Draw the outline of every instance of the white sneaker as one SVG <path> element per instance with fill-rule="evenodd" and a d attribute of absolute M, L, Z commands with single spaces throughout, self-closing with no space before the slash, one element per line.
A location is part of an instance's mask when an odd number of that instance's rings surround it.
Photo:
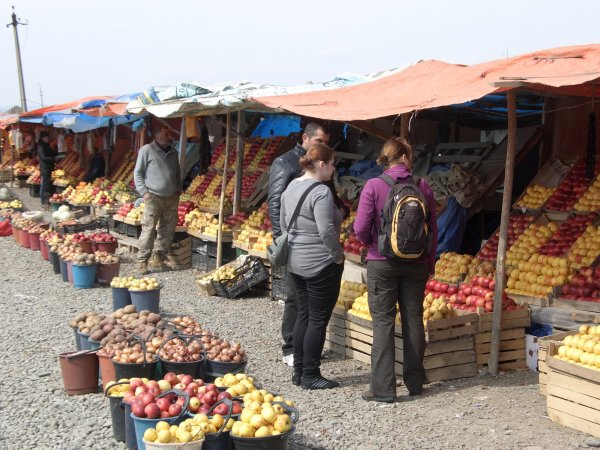
<path fill-rule="evenodd" d="M 284 355 L 282 358 L 283 363 L 288 365 L 289 367 L 293 367 L 294 365 L 294 355 L 292 354 L 288 354 L 290 355 Z"/>

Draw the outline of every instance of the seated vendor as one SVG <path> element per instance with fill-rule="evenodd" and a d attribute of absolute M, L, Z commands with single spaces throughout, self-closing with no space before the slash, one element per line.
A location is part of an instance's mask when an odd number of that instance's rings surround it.
<path fill-rule="evenodd" d="M 82 181 L 88 182 L 92 182 L 96 179 L 105 176 L 105 163 L 103 154 L 94 146 L 93 154 L 89 164 L 88 171 Z"/>

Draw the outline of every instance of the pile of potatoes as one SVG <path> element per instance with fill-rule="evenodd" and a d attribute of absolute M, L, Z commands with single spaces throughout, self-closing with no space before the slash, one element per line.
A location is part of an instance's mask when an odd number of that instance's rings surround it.
<path fill-rule="evenodd" d="M 93 327 L 98 326 L 105 316 L 93 311 L 79 314 L 74 319 L 69 322 L 69 326 L 77 330 L 81 333 L 86 334 L 91 334 Z"/>
<path fill-rule="evenodd" d="M 100 251 L 96 251 L 95 254 L 96 261 L 100 264 L 115 264 L 119 262 L 119 257 L 115 255 L 109 254 L 108 252 Z"/>

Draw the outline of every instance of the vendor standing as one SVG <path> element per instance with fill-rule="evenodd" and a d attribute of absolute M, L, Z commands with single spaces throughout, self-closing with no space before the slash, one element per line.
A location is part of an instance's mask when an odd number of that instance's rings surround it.
<path fill-rule="evenodd" d="M 40 198 L 42 207 L 47 207 L 51 189 L 52 189 L 52 172 L 54 169 L 55 162 L 62 158 L 57 156 L 57 152 L 50 147 L 50 137 L 49 132 L 43 131 L 40 134 L 40 139 L 37 146 L 37 151 L 39 163 L 41 179 L 40 192 Z"/>
<path fill-rule="evenodd" d="M 178 153 L 171 145 L 171 130 L 163 125 L 156 134 L 154 142 L 144 146 L 139 150 L 134 171 L 134 178 L 136 189 L 144 199 L 145 207 L 142 222 L 142 230 L 138 242 L 138 272 L 142 274 L 148 273 L 148 262 L 153 250 L 158 258 L 161 270 L 168 269 L 167 257 L 174 235 L 178 218 L 177 213 L 182 184 L 181 172 Z"/>
<path fill-rule="evenodd" d="M 93 147 L 92 157 L 89 164 L 88 170 L 86 174 L 83 179 L 83 181 L 90 183 L 99 178 L 105 176 L 105 163 L 103 154 L 99 151 L 97 147 Z"/>

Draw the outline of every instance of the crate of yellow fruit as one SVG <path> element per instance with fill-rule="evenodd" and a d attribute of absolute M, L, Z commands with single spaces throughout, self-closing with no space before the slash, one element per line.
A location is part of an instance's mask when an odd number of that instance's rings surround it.
<path fill-rule="evenodd" d="M 561 343 L 549 342 L 547 362 L 548 369 L 547 378 L 547 407 L 548 417 L 553 421 L 600 438 L 600 325 L 582 325 L 577 334 L 566 336 Z"/>

